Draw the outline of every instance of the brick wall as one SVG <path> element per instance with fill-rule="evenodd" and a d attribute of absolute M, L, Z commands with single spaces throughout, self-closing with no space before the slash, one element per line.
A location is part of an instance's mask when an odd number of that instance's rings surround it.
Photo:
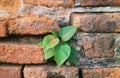
<path fill-rule="evenodd" d="M 0 78 L 120 78 L 120 33 L 120 0 L 0 0 Z M 76 46 L 77 54 L 77 66 L 74 66 L 66 62 L 62 67 L 58 68 L 53 61 L 45 61 L 44 59 L 44 55 L 42 47 L 37 46 L 38 42 L 47 34 L 52 30 L 56 31 L 62 27 L 67 25 L 71 25 L 78 26 L 79 28 L 76 34 L 72 40 L 72 44 L 75 48 Z"/>

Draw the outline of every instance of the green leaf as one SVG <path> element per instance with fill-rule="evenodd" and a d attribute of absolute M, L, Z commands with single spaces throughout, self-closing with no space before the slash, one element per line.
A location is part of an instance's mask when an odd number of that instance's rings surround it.
<path fill-rule="evenodd" d="M 41 40 L 38 44 L 38 46 L 42 46 L 43 47 L 42 41 Z"/>
<path fill-rule="evenodd" d="M 56 46 L 55 49 L 55 56 L 54 60 L 55 60 L 58 66 L 60 66 L 69 58 L 71 50 L 69 45 L 68 44 L 64 44 L 60 45 L 60 44 Z"/>
<path fill-rule="evenodd" d="M 61 37 L 62 41 L 66 41 L 70 40 L 73 35 L 74 35 L 77 30 L 78 27 L 74 26 L 66 26 L 68 27 L 64 27 L 58 32 L 60 37 Z"/>
<path fill-rule="evenodd" d="M 69 61 L 74 64 L 76 65 L 77 63 L 77 53 L 75 48 L 71 46 L 71 52 L 69 57 L 68 60 Z"/>
<path fill-rule="evenodd" d="M 59 39 L 51 35 L 47 35 L 49 36 L 45 36 L 43 40 L 42 44 L 44 47 L 44 51 L 46 51 L 50 48 L 52 48 L 56 46 L 59 42 Z"/>
<path fill-rule="evenodd" d="M 58 37 L 58 33 L 54 31 L 51 31 L 51 32 L 54 37 Z"/>
<path fill-rule="evenodd" d="M 55 54 L 54 48 L 50 48 L 52 49 L 48 49 L 48 50 L 44 52 L 44 56 L 45 60 L 46 60 L 54 56 Z"/>

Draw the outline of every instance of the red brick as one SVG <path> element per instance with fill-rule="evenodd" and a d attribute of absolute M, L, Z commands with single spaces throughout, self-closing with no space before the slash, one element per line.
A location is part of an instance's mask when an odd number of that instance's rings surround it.
<path fill-rule="evenodd" d="M 80 30 L 84 32 L 120 32 L 120 21 L 119 23 L 120 19 L 120 13 L 78 13 L 80 14 L 76 13 L 73 13 L 71 16 L 71 24 L 77 26 L 79 26 Z"/>
<path fill-rule="evenodd" d="M 24 71 L 24 78 L 80 78 L 78 76 L 78 72 L 79 68 L 77 67 L 70 67 L 64 66 L 59 68 L 55 66 L 45 65 L 39 65 L 37 66 L 33 65 L 35 66 L 30 65 L 29 66 L 25 66 Z"/>
<path fill-rule="evenodd" d="M 44 58 L 44 54 L 42 48 L 35 45 L 26 45 L 12 44 L 0 44 L 1 49 L 0 50 L 1 51 L 0 54 L 0 62 L 7 62 L 11 63 L 26 64 L 32 64 L 45 63 Z"/>
<path fill-rule="evenodd" d="M 0 10 L 4 10 L 10 12 L 16 12 L 20 10 L 21 4 L 21 0 L 0 0 Z"/>
<path fill-rule="evenodd" d="M 120 0 L 81 0 L 81 6 L 120 6 Z"/>
<path fill-rule="evenodd" d="M 21 77 L 22 71 L 21 73 L 22 70 L 22 66 L 14 65 L 8 65 L 0 64 L 0 78 L 23 78 Z"/>
<path fill-rule="evenodd" d="M 59 6 L 64 7 L 73 7 L 74 5 L 74 0 L 24 0 L 24 3 L 28 6 L 40 6 L 53 7 L 61 7 Z"/>
<path fill-rule="evenodd" d="M 83 78 L 120 78 L 120 68 L 104 68 L 100 69 L 84 69 L 83 72 Z"/>
<path fill-rule="evenodd" d="M 86 57 L 91 58 L 102 58 L 113 57 L 114 55 L 114 47 L 115 39 L 113 34 L 104 34 L 96 33 L 98 34 L 94 33 L 81 33 L 81 37 L 80 38 L 82 42 L 84 49 Z"/>
<path fill-rule="evenodd" d="M 6 25 L 6 20 L 1 18 L 0 19 L 0 37 L 4 37 L 7 36 Z"/>
<path fill-rule="evenodd" d="M 50 33 L 51 30 L 57 31 L 59 28 L 58 24 L 56 24 L 58 23 L 50 19 L 43 16 L 39 16 L 30 14 L 31 15 L 25 15 L 25 16 L 14 19 L 11 19 L 8 23 L 8 33 L 11 34 L 27 35 L 37 35 Z"/>

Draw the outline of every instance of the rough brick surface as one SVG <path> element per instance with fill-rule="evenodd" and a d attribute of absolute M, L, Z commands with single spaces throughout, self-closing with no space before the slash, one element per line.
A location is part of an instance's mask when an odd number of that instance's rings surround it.
<path fill-rule="evenodd" d="M 0 37 L 5 37 L 7 35 L 6 24 L 6 20 L 4 19 L 0 19 Z"/>
<path fill-rule="evenodd" d="M 1 50 L 0 55 L 0 62 L 8 62 L 12 63 L 25 64 L 31 64 L 34 63 L 32 64 L 44 63 L 45 61 L 44 60 L 44 56 L 42 48 L 35 45 L 24 45 L 10 44 L 0 44 L 0 52 Z"/>
<path fill-rule="evenodd" d="M 120 6 L 120 0 L 81 0 L 81 6 Z"/>
<path fill-rule="evenodd" d="M 73 13 L 71 16 L 71 24 L 77 26 L 79 26 L 80 30 L 86 32 L 120 32 L 120 21 L 119 23 L 120 19 L 120 13 L 80 13 L 82 14 Z"/>
<path fill-rule="evenodd" d="M 78 72 L 79 68 L 77 67 L 68 67 L 64 66 L 59 68 L 54 66 L 49 66 L 51 65 L 47 66 L 47 65 L 36 66 L 28 65 L 30 66 L 25 66 L 24 73 L 24 77 L 27 78 L 80 78 L 78 76 Z"/>
<path fill-rule="evenodd" d="M 102 58 L 113 57 L 114 55 L 114 49 L 115 39 L 114 34 L 107 34 L 103 33 L 105 34 L 99 33 L 79 33 L 78 36 L 81 41 L 82 45 L 83 45 L 86 57 L 91 58 Z"/>
<path fill-rule="evenodd" d="M 32 14 L 28 15 L 25 15 L 27 16 L 17 18 L 15 19 L 11 19 L 8 23 L 8 33 L 10 34 L 14 34 L 27 35 L 25 34 L 30 35 L 36 35 L 50 33 L 51 30 L 55 30 L 55 31 L 59 29 L 59 27 L 57 23 L 57 22 L 54 21 L 50 19 L 43 16 L 31 15 Z"/>
<path fill-rule="evenodd" d="M 120 68 L 105 68 L 101 69 L 84 69 L 83 72 L 83 78 L 120 78 Z"/>
<path fill-rule="evenodd" d="M 21 4 L 21 0 L 0 0 L 0 10 L 4 10 L 10 12 L 15 12 L 20 10 Z"/>
<path fill-rule="evenodd" d="M 14 65 L 8 65 L 0 64 L 0 78 L 22 78 L 21 74 L 23 73 L 21 72 L 22 70 L 22 66 Z"/>
<path fill-rule="evenodd" d="M 28 6 L 40 6 L 53 7 L 61 7 L 59 6 L 66 7 L 73 7 L 74 3 L 74 0 L 24 0 L 24 3 Z"/>

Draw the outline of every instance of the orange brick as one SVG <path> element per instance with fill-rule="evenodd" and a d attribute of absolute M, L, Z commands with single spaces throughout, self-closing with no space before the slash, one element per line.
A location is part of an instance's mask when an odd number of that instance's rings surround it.
<path fill-rule="evenodd" d="M 64 7 L 73 7 L 74 5 L 74 0 L 24 0 L 24 3 L 28 6 L 40 6 L 53 7 L 61 7 L 59 6 Z"/>
<path fill-rule="evenodd" d="M 0 64 L 0 78 L 22 78 L 21 74 L 22 76 L 22 71 L 21 73 L 22 69 L 22 66 L 20 65 L 8 65 Z"/>
<path fill-rule="evenodd" d="M 103 68 L 101 69 L 83 69 L 83 78 L 120 78 L 120 68 Z"/>
<path fill-rule="evenodd" d="M 120 32 L 120 21 L 119 23 L 120 19 L 120 13 L 73 13 L 71 16 L 71 24 L 75 26 L 78 26 L 81 31 L 86 32 Z"/>
<path fill-rule="evenodd" d="M 15 44 L 0 44 L 1 49 L 0 50 L 1 51 L 0 54 L 0 62 L 8 62 L 12 63 L 25 64 L 32 64 L 30 63 L 34 64 L 43 63 L 45 62 L 44 59 L 44 54 L 42 48 L 35 45 L 21 45 L 17 44 L 19 45 Z"/>
<path fill-rule="evenodd" d="M 51 30 L 57 31 L 59 28 L 58 23 L 50 19 L 45 17 L 46 16 L 40 16 L 29 14 L 31 15 L 25 15 L 25 16 L 14 19 L 9 20 L 8 25 L 8 33 L 11 34 L 27 35 L 37 35 L 46 34 L 51 32 Z"/>
<path fill-rule="evenodd" d="M 81 6 L 120 6 L 120 0 L 81 0 Z"/>
<path fill-rule="evenodd" d="M 59 68 L 53 65 L 54 66 L 48 65 L 36 65 L 38 66 L 32 65 L 27 65 L 26 67 L 25 65 L 24 72 L 24 78 L 79 78 L 78 75 L 79 68 L 77 67 L 71 67 L 63 66 Z"/>
<path fill-rule="evenodd" d="M 4 10 L 10 12 L 15 12 L 20 10 L 21 4 L 21 0 L 0 0 L 0 10 Z"/>
<path fill-rule="evenodd" d="M 6 25 L 6 20 L 0 19 L 0 37 L 4 37 L 7 36 L 7 32 Z"/>

